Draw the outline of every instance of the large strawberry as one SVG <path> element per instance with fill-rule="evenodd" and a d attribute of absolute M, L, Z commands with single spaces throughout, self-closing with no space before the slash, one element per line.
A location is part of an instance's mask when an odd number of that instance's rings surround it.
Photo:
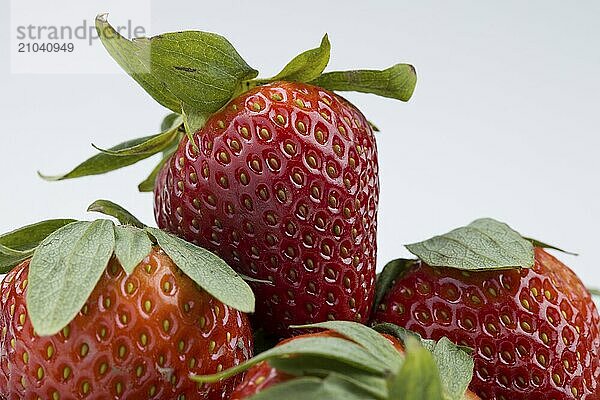
<path fill-rule="evenodd" d="M 468 226 L 408 247 L 422 261 L 398 260 L 390 262 L 381 276 L 378 291 L 379 306 L 373 316 L 373 322 L 392 322 L 434 340 L 446 336 L 456 343 L 474 348 L 475 374 L 471 387 L 482 399 L 600 399 L 600 318 L 589 293 L 574 273 L 565 265 L 541 248 L 547 246 L 536 241 L 537 248 L 505 225 L 491 220 L 479 220 Z"/>
<path fill-rule="evenodd" d="M 205 32 L 184 32 L 164 34 L 145 40 L 129 41 L 121 37 L 101 15 L 96 21 L 99 34 L 109 53 L 156 100 L 176 113 L 165 119 L 162 134 L 127 142 L 102 152 L 59 179 L 102 173 L 131 164 L 159 152 L 164 152 L 163 159 L 139 190 L 155 191 L 155 215 L 159 226 L 192 242 L 214 251 L 238 271 L 252 278 L 257 298 L 257 318 L 266 330 L 279 335 L 289 335 L 289 325 L 337 319 L 364 322 L 368 319 L 374 292 L 378 195 L 377 151 L 372 126 L 358 109 L 330 90 L 367 92 L 406 101 L 411 97 L 416 79 L 414 67 L 401 63 L 382 71 L 365 70 L 323 73 L 329 59 L 330 46 L 326 35 L 319 47 L 300 54 L 272 79 L 255 79 L 258 72 L 247 65 L 225 38 Z"/>
<path fill-rule="evenodd" d="M 3 267 L 10 266 L 9 258 L 29 257 L 11 270 L 2 282 L 0 302 L 0 396 L 9 399 L 181 399 L 186 398 L 227 399 L 238 378 L 212 385 L 198 385 L 187 378 L 190 373 L 215 373 L 248 360 L 252 355 L 252 337 L 248 317 L 238 309 L 251 311 L 252 297 L 246 284 L 216 256 L 156 229 L 130 226 L 116 226 L 109 221 L 80 222 L 66 220 L 41 223 L 0 237 Z M 42 240 L 36 249 L 31 237 Z M 114 205 L 96 203 L 114 209 Z"/>
<path fill-rule="evenodd" d="M 192 378 L 199 382 L 217 382 L 249 368 L 244 379 L 232 394 L 230 400 L 255 399 L 268 400 L 289 399 L 390 400 L 401 399 L 454 400 L 479 399 L 467 387 L 472 376 L 473 362 L 470 355 L 444 338 L 437 343 L 432 341 L 419 341 L 417 335 L 390 324 L 375 327 L 380 333 L 357 323 L 335 321 L 307 326 L 312 329 L 321 328 L 326 330 L 321 332 L 301 335 L 283 341 L 276 347 L 233 369 L 211 376 L 199 376 Z M 399 338 L 407 345 L 406 354 Z"/>
<path fill-rule="evenodd" d="M 366 321 L 373 301 L 376 251 L 376 215 L 378 200 L 377 155 L 373 133 L 365 117 L 347 101 L 326 90 L 306 84 L 279 82 L 249 91 L 229 103 L 226 108 L 211 117 L 192 139 L 200 149 L 196 154 L 186 136 L 159 174 L 155 188 L 155 215 L 159 226 L 214 251 L 243 274 L 269 282 L 253 284 L 259 299 L 257 312 L 262 328 L 283 334 L 288 325 L 328 319 Z"/>

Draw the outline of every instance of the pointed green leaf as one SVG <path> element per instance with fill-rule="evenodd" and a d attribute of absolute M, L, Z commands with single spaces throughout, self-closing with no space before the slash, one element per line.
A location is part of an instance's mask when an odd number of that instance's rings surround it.
<path fill-rule="evenodd" d="M 413 66 L 408 64 L 397 64 L 384 70 L 360 70 L 325 73 L 309 83 L 334 91 L 352 91 L 375 94 L 381 96 L 406 101 L 410 99 L 415 89 L 417 78 L 416 72 Z"/>
<path fill-rule="evenodd" d="M 303 378 L 295 379 L 271 386 L 250 397 L 249 400 L 299 400 L 316 399 L 331 399 L 331 397 L 323 397 L 323 379 L 312 377 L 305 377 Z"/>
<path fill-rule="evenodd" d="M 374 375 L 370 373 L 335 360 L 325 359 L 321 357 L 305 356 L 295 356 L 288 358 L 278 358 L 269 360 L 269 364 L 278 371 L 297 376 L 305 376 L 326 377 L 332 374 L 337 374 L 351 384 L 377 398 L 387 398 L 387 386 L 386 382 L 382 377 Z"/>
<path fill-rule="evenodd" d="M 192 135 L 202 128 L 205 124 L 207 119 L 210 114 L 208 113 L 202 113 L 190 108 L 183 105 L 181 110 L 183 118 L 183 122 L 185 129 L 186 134 L 190 142 L 195 145 L 195 142 Z"/>
<path fill-rule="evenodd" d="M 132 274 L 136 266 L 142 262 L 148 255 L 152 248 L 152 244 L 146 232 L 138 228 L 131 226 L 115 226 L 115 255 L 125 271 L 128 275 Z"/>
<path fill-rule="evenodd" d="M 417 260 L 401 259 L 397 259 L 387 263 L 381 273 L 377 277 L 375 293 L 374 308 L 376 310 L 388 292 L 392 287 L 396 280 L 401 278 L 402 274 L 418 262 Z"/>
<path fill-rule="evenodd" d="M 33 250 L 49 235 L 55 231 L 75 221 L 72 219 L 52 219 L 25 226 L 8 233 L 0 235 L 0 244 L 5 246 L 14 250 L 20 250 L 24 251 Z"/>
<path fill-rule="evenodd" d="M 319 77 L 327 66 L 330 56 L 330 43 L 327 34 L 325 34 L 319 47 L 306 51 L 297 56 L 284 67 L 282 71 L 272 78 L 267 81 L 286 81 L 309 82 Z"/>
<path fill-rule="evenodd" d="M 145 38 L 130 41 L 124 38 L 109 25 L 106 16 L 99 16 L 95 22 L 100 38 L 111 55 L 121 66 L 130 75 L 153 97 L 160 103 L 175 112 L 180 113 L 182 103 L 201 113 L 209 114 L 218 110 L 228 102 L 239 87 L 242 81 L 257 77 L 257 72 L 248 65 L 226 39 L 216 34 L 198 31 L 190 31 L 160 34 L 149 39 Z"/>
<path fill-rule="evenodd" d="M 401 369 L 398 375 L 391 377 L 390 392 L 389 398 L 403 400 L 420 400 L 424 399 L 433 400 L 443 400 L 444 396 L 438 368 L 433 357 L 432 353 L 420 345 L 416 339 L 410 338 L 406 341 L 405 359 Z"/>
<path fill-rule="evenodd" d="M 153 192 L 156 180 L 156 179 L 163 167 L 168 161 L 177 149 L 177 145 L 164 152 L 163 157 L 159 163 L 154 168 L 146 179 L 138 185 L 138 190 L 141 192 Z"/>
<path fill-rule="evenodd" d="M 217 374 L 191 377 L 192 380 L 201 383 L 210 383 L 219 381 L 235 375 L 246 370 L 262 361 L 295 355 L 300 355 L 317 356 L 322 358 L 335 360 L 357 368 L 380 376 L 384 376 L 387 370 L 385 366 L 381 365 L 372 355 L 361 346 L 348 340 L 334 337 L 313 336 L 311 337 L 301 337 L 266 351 L 243 363 Z"/>
<path fill-rule="evenodd" d="M 161 132 L 164 132 L 172 129 L 177 127 L 181 125 L 182 118 L 180 114 L 176 113 L 170 113 L 164 117 L 161 123 Z"/>
<path fill-rule="evenodd" d="M 171 92 L 169 88 L 159 77 L 152 73 L 150 40 L 146 38 L 142 38 L 129 40 L 120 35 L 107 21 L 108 14 L 102 14 L 97 16 L 95 25 L 99 37 L 108 52 L 117 63 L 149 94 L 159 103 L 172 111 L 179 112 L 180 100 Z"/>
<path fill-rule="evenodd" d="M 380 130 L 372 121 L 368 121 L 368 123 L 373 131 L 376 132 L 380 132 Z"/>
<path fill-rule="evenodd" d="M 381 333 L 386 333 L 396 337 L 404 343 L 411 340 L 417 340 L 426 349 L 431 352 L 440 373 L 440 378 L 444 391 L 447 400 L 462 400 L 467 388 L 472 380 L 474 364 L 472 356 L 473 350 L 467 347 L 456 345 L 444 336 L 438 341 L 421 338 L 419 334 L 390 323 L 377 324 L 373 329 Z"/>
<path fill-rule="evenodd" d="M 15 266 L 30 257 L 37 246 L 49 235 L 55 231 L 75 221 L 71 219 L 55 219 L 41 222 L 23 227 L 8 233 L 0 235 L 0 273 L 6 273 Z"/>
<path fill-rule="evenodd" d="M 146 225 L 141 222 L 127 210 L 121 206 L 111 201 L 107 200 L 97 200 L 88 207 L 87 211 L 92 212 L 98 212 L 116 218 L 121 224 L 126 225 L 130 225 L 139 228 L 144 228 Z"/>
<path fill-rule="evenodd" d="M 115 243 L 113 223 L 107 220 L 99 220 L 92 222 L 74 222 L 50 234 L 37 248 L 30 263 L 29 284 L 26 298 L 28 311 L 35 332 L 41 336 L 48 336 L 57 333 L 69 323 L 78 313 L 87 300 L 103 273 L 114 250 Z"/>
<path fill-rule="evenodd" d="M 575 256 L 577 256 L 580 254 L 568 251 L 567 251 L 549 244 L 531 238 L 525 237 L 523 238 L 529 241 L 533 244 L 533 246 L 542 248 L 556 250 L 563 253 Z"/>
<path fill-rule="evenodd" d="M 116 150 L 112 149 L 103 149 L 93 145 L 94 148 L 105 154 L 113 156 L 125 157 L 140 156 L 144 155 L 149 156 L 153 155 L 173 146 L 176 142 L 178 138 L 178 125 L 169 130 L 150 137 L 143 142 L 130 147 Z M 182 122 L 182 118 L 178 118 Z"/>
<path fill-rule="evenodd" d="M 15 250 L 13 249 L 0 244 L 0 254 L 8 256 L 17 257 L 21 257 L 24 255 L 32 253 L 33 250 Z"/>
<path fill-rule="evenodd" d="M 451 342 L 448 338 L 442 337 L 436 344 L 433 352 L 433 356 L 440 374 L 440 378 L 446 397 L 450 400 L 462 400 L 471 381 L 473 376 L 474 362 L 472 357 L 455 344 Z"/>
<path fill-rule="evenodd" d="M 18 265 L 27 259 L 30 258 L 33 253 L 33 250 L 18 252 L 20 251 L 15 251 L 9 248 L 0 248 L 0 274 L 5 274 L 9 272 L 14 267 Z"/>
<path fill-rule="evenodd" d="M 489 218 L 477 220 L 465 227 L 456 229 L 443 235 L 437 236 L 422 242 L 405 246 L 409 251 L 431 266 L 441 266 L 467 270 L 482 270 L 516 268 L 531 268 L 534 264 L 534 252 L 532 243 L 525 239 L 518 233 L 505 224 Z"/>
<path fill-rule="evenodd" d="M 155 228 L 145 228 L 155 238 L 160 246 L 178 267 L 189 277 L 201 287 L 218 300 L 229 306 L 246 313 L 254 312 L 255 301 L 253 293 L 249 285 L 228 265 L 220 258 L 209 251 Z"/>
<path fill-rule="evenodd" d="M 307 400 L 311 399 L 318 400 L 376 400 L 377 398 L 373 397 L 347 382 L 333 375 L 323 379 L 311 377 L 306 377 L 295 379 L 271 386 L 264 390 L 249 398 L 249 400 Z"/>
<path fill-rule="evenodd" d="M 393 372 L 397 370 L 401 364 L 402 358 L 399 353 L 391 343 L 377 332 L 366 326 L 358 323 L 347 321 L 329 321 L 325 322 L 301 326 L 295 326 L 295 328 L 320 329 L 332 330 L 362 346 L 375 358 L 380 361 L 383 365 Z"/>
<path fill-rule="evenodd" d="M 435 346 L 435 341 L 431 340 L 422 339 L 420 335 L 412 331 L 406 329 L 397 325 L 390 323 L 380 323 L 373 326 L 374 330 L 382 334 L 388 334 L 395 337 L 400 340 L 404 343 L 411 338 L 419 340 L 423 346 L 432 351 Z"/>
<path fill-rule="evenodd" d="M 102 174 L 122 168 L 136 163 L 153 155 L 151 154 L 144 154 L 128 156 L 116 156 L 103 153 L 99 153 L 85 161 L 66 174 L 55 176 L 50 176 L 44 175 L 38 172 L 38 175 L 42 178 L 49 181 L 58 181 L 86 176 Z M 109 150 L 116 151 L 133 147 L 142 143 L 152 138 L 153 136 L 146 137 L 130 140 L 113 147 Z"/>

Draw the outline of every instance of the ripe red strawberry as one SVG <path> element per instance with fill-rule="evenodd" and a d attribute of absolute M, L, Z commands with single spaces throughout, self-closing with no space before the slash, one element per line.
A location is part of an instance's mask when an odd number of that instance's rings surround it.
<path fill-rule="evenodd" d="M 455 342 L 474 348 L 475 372 L 471 387 L 482 399 L 512 399 L 600 399 L 600 318 L 589 294 L 582 283 L 568 267 L 540 248 L 535 248 L 535 263 L 531 269 L 517 269 L 469 272 L 447 267 L 432 267 L 422 262 L 415 263 L 400 274 L 372 317 L 374 322 L 390 322 L 419 333 L 425 338 L 437 339 L 446 336 Z"/>
<path fill-rule="evenodd" d="M 117 261 L 113 259 L 84 307 L 74 320 L 60 333 L 50 337 L 40 337 L 35 334 L 27 314 L 25 299 L 27 289 L 29 260 L 23 263 L 11 271 L 2 282 L 0 307 L 2 311 L 0 322 L 1 335 L 0 346 L 0 394 L 8 399 L 43 398 L 114 399 L 175 399 L 198 396 L 208 399 L 225 399 L 236 383 L 237 378 L 218 384 L 199 387 L 187 378 L 190 373 L 216 372 L 238 364 L 250 358 L 252 351 L 251 331 L 246 315 L 223 304 L 199 288 L 191 279 L 184 275 L 162 251 L 154 249 L 131 276 L 127 276 Z"/>
<path fill-rule="evenodd" d="M 203 247 L 211 249 L 241 273 L 270 283 L 253 283 L 257 299 L 257 316 L 265 330 L 284 335 L 289 325 L 329 320 L 352 320 L 363 322 L 367 320 L 372 302 L 375 273 L 378 184 L 377 152 L 372 129 L 362 113 L 344 99 L 322 88 L 300 83 L 277 82 L 248 91 L 234 100 L 208 120 L 203 128 L 194 134 L 194 144 L 184 138 L 175 153 L 159 173 L 155 187 L 155 215 L 159 226 Z"/>
<path fill-rule="evenodd" d="M 51 179 L 59 180 L 104 173 L 127 166 L 161 152 L 163 158 L 147 179 L 137 187 L 142 191 L 155 191 L 155 218 L 160 227 L 215 252 L 240 272 L 256 280 L 253 284 L 257 296 L 257 320 L 266 331 L 282 336 L 291 335 L 290 325 L 337 319 L 365 322 L 369 316 L 374 290 L 376 247 L 376 222 L 379 191 L 377 153 L 372 126 L 358 109 L 331 91 L 355 91 L 408 101 L 416 85 L 416 71 L 410 64 L 398 64 L 383 70 L 324 71 L 330 59 L 330 44 L 326 34 L 319 47 L 305 51 L 293 59 L 273 78 L 257 78 L 259 72 L 248 65 L 226 39 L 216 34 L 198 31 L 167 33 L 134 43 L 121 36 L 107 21 L 105 14 L 95 20 L 99 36 L 109 53 L 154 99 L 173 112 L 163 120 L 162 133 L 121 143 L 89 159 L 68 173 Z"/>
<path fill-rule="evenodd" d="M 49 221 L 21 229 L 0 237 L 0 271 L 12 266 L 5 256 L 23 254 L 23 245 L 30 249 L 32 257 L 15 266 L 2 281 L 0 299 L 0 396 L 8 400 L 29 399 L 180 399 L 185 398 L 226 399 L 239 379 L 235 378 L 215 384 L 199 385 L 189 379 L 192 373 L 215 373 L 242 363 L 252 356 L 252 335 L 248 316 L 214 297 L 225 298 L 228 304 L 234 304 L 209 280 L 217 278 L 220 288 L 232 284 L 219 273 L 229 273 L 226 266 L 213 255 L 156 229 L 115 225 L 105 219 L 92 222 L 69 222 L 48 236 L 48 231 L 56 229 L 57 223 Z M 210 271 L 210 278 L 204 278 L 196 273 L 195 259 L 203 259 L 202 266 Z M 242 286 L 231 296 L 246 297 L 243 281 L 229 270 Z M 88 273 L 92 270 L 98 271 L 97 279 Z M 152 246 L 151 238 L 161 245 Z M 80 294 L 89 288 L 89 295 Z"/>

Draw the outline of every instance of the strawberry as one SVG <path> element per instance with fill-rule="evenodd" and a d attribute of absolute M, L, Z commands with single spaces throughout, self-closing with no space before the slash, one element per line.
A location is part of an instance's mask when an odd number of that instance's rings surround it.
<path fill-rule="evenodd" d="M 124 243 L 131 254 L 147 236 L 142 230 L 131 227 L 104 225 L 115 230 L 114 252 L 102 269 L 97 282 L 83 304 L 77 307 L 74 318 L 54 326 L 50 331 L 47 320 L 58 315 L 50 312 L 40 321 L 38 314 L 37 294 L 27 292 L 41 289 L 60 298 L 53 286 L 74 278 L 86 279 L 82 275 L 62 276 L 49 282 L 39 282 L 35 268 L 68 269 L 71 264 L 53 265 L 52 252 L 45 251 L 55 242 L 61 242 L 57 249 L 67 251 L 62 241 L 77 241 L 81 255 L 86 251 L 83 243 L 91 236 L 79 237 L 67 231 L 77 224 L 86 224 L 86 236 L 101 226 L 83 222 L 72 222 L 51 234 L 33 253 L 31 258 L 14 267 L 2 281 L 0 303 L 0 396 L 9 399 L 180 399 L 185 398 L 226 399 L 238 381 L 239 377 L 215 384 L 199 385 L 188 379 L 189 373 L 214 373 L 248 360 L 252 355 L 252 334 L 247 315 L 209 294 L 210 286 L 199 283 L 186 274 L 168 254 L 178 249 L 184 252 L 190 245 L 178 247 L 178 239 L 171 241 L 157 230 L 148 230 L 165 248 L 154 245 L 137 265 L 121 264 L 120 259 L 127 260 L 127 256 L 118 250 Z M 126 242 L 121 232 L 130 232 L 137 236 L 136 240 Z M 69 260 L 88 267 L 86 259 L 74 257 Z M 195 251 L 195 257 L 207 257 L 207 251 Z M 69 298 L 76 299 L 79 293 L 73 293 Z"/>
<path fill-rule="evenodd" d="M 328 320 L 352 320 L 366 322 L 374 294 L 376 246 L 376 221 L 378 198 L 377 153 L 373 132 L 364 116 L 351 104 L 329 91 L 305 84 L 278 82 L 247 91 L 210 118 L 202 129 L 193 135 L 193 145 L 186 137 L 158 175 L 155 188 L 155 215 L 159 226 L 218 254 L 238 271 L 253 278 L 270 282 L 252 284 L 258 299 L 257 312 L 262 327 L 271 332 L 284 333 L 288 325 Z M 194 144 L 201 150 L 193 151 Z"/>
<path fill-rule="evenodd" d="M 362 70 L 323 73 L 329 61 L 330 44 L 326 34 L 319 47 L 301 53 L 272 78 L 256 79 L 258 72 L 249 66 L 225 38 L 206 32 L 192 31 L 162 34 L 146 40 L 128 41 L 113 29 L 104 15 L 97 18 L 96 25 L 101 39 L 111 56 L 158 102 L 173 111 L 163 122 L 163 133 L 129 141 L 102 151 L 67 174 L 49 179 L 59 180 L 107 172 L 132 164 L 160 152 L 164 158 L 138 189 L 154 192 L 155 217 L 159 227 L 215 252 L 239 272 L 251 278 L 257 298 L 257 322 L 268 332 L 282 337 L 295 333 L 288 326 L 335 319 L 366 322 L 371 311 L 375 277 L 377 212 L 379 192 L 377 150 L 372 126 L 356 107 L 332 91 L 359 91 L 407 101 L 412 95 L 416 81 L 415 69 L 409 64 L 398 64 L 382 71 Z"/>
<path fill-rule="evenodd" d="M 446 335 L 452 342 L 474 348 L 475 372 L 471 387 L 482 399 L 600 399 L 600 318 L 589 293 L 575 274 L 565 265 L 540 247 L 531 248 L 533 265 L 520 269 L 467 270 L 440 265 L 432 266 L 424 261 L 391 262 L 389 269 L 396 269 L 392 276 L 386 276 L 389 284 L 373 316 L 373 322 L 390 322 L 419 333 L 422 337 L 436 340 Z M 427 261 L 435 261 L 431 255 L 439 251 L 450 257 L 461 253 L 450 247 L 451 239 L 464 241 L 470 233 L 462 231 L 444 243 L 437 237 L 421 246 L 415 245 L 408 246 L 415 254 L 424 256 Z M 501 243 L 507 232 L 502 226 L 496 225 L 484 234 Z M 477 253 L 492 257 L 486 250 Z"/>
<path fill-rule="evenodd" d="M 358 323 L 336 321 L 307 326 L 311 328 L 324 328 L 324 331 L 300 335 L 284 340 L 271 350 L 260 354 L 257 358 L 223 373 L 211 376 L 198 376 L 192 378 L 200 382 L 213 382 L 248 368 L 244 378 L 231 395 L 230 400 L 243 400 L 261 394 L 256 398 L 267 399 L 291 398 L 295 399 L 312 398 L 335 399 L 388 400 L 400 398 L 455 399 L 480 399 L 466 388 L 472 373 L 472 361 L 466 353 L 446 340 L 437 343 L 422 341 L 423 346 L 428 347 L 429 352 L 419 344 L 414 333 L 389 325 L 377 327 L 381 334 Z M 374 365 L 383 368 L 385 378 L 379 377 L 373 369 Z M 449 371 L 441 368 L 443 361 L 453 366 L 455 370 Z M 407 344 L 409 351 L 405 354 L 403 341 Z M 320 350 L 319 346 L 336 350 Z M 342 353 L 336 356 L 335 351 Z"/>

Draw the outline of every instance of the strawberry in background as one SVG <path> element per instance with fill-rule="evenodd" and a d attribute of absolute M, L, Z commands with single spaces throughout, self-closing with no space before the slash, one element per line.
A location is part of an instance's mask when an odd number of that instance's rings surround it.
<path fill-rule="evenodd" d="M 489 219 L 481 219 L 467 226 L 407 247 L 419 260 L 396 260 L 389 263 L 379 277 L 376 308 L 372 323 L 390 322 L 414 331 L 424 338 L 436 340 L 445 336 L 454 342 L 474 349 L 475 373 L 470 388 L 484 400 L 520 399 L 600 399 L 600 319 L 592 297 L 581 281 L 567 266 L 545 251 L 543 247 L 555 248 L 540 242 L 524 238 L 505 224 Z"/>

